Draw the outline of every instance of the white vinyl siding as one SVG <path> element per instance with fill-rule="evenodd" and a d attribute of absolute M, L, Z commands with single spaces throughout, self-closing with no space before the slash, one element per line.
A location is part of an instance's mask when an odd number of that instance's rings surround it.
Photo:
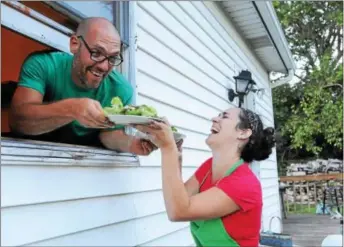
<path fill-rule="evenodd" d="M 269 87 L 268 74 L 217 4 L 212 2 L 151 2 L 140 1 L 138 5 L 137 15 L 138 21 L 137 31 L 138 35 L 137 72 L 138 94 L 138 104 L 152 104 L 158 111 L 169 119 L 179 130 L 187 135 L 184 145 L 184 166 L 197 168 L 205 159 L 212 156 L 204 141 L 210 131 L 211 119 L 224 109 L 237 105 L 237 101 L 230 103 L 227 98 L 227 89 L 235 87 L 233 76 L 237 75 L 241 70 L 246 69 L 250 71 L 259 88 L 265 88 L 263 96 L 259 97 L 255 94 L 248 96 L 245 100 L 255 101 L 252 109 L 260 115 L 266 128 L 270 126 L 274 127 L 271 91 Z M 278 185 L 276 157 L 275 151 L 266 161 L 255 163 L 253 169 L 259 177 L 262 183 L 264 204 L 263 217 L 264 228 L 266 228 L 270 218 L 275 215 L 281 215 L 278 200 Z M 140 158 L 142 166 L 160 165 L 160 153 L 155 153 L 149 157 Z M 273 223 L 273 229 L 279 231 L 278 221 L 277 224 Z"/>
<path fill-rule="evenodd" d="M 170 224 L 166 214 L 161 191 L 161 170 L 157 167 L 139 167 L 136 157 L 129 154 L 123 154 L 119 155 L 112 151 L 57 144 L 51 145 L 45 143 L 9 140 L 5 139 L 2 143 L 1 186 L 1 223 L 2 245 L 8 246 L 29 244 L 33 246 L 52 245 L 74 245 L 78 246 L 111 245 L 119 246 L 128 245 L 139 245 L 186 227 L 185 223 Z M 29 151 L 37 153 L 35 163 L 24 158 L 30 157 Z M 184 168 L 184 178 L 190 177 L 194 169 Z M 162 227 L 159 231 L 155 230 L 157 224 Z M 103 159 L 96 158 L 101 155 Z"/>
<path fill-rule="evenodd" d="M 249 99 L 255 102 L 249 102 L 249 104 L 253 105 L 253 110 L 261 116 L 263 123 L 265 127 L 274 127 L 273 111 L 271 91 L 269 87 L 268 74 L 242 38 L 242 37 L 236 30 L 233 25 L 228 19 L 223 11 L 216 4 L 209 2 L 202 3 L 200 2 L 194 2 L 208 19 L 215 19 L 215 15 L 219 22 L 213 25 L 222 36 L 217 38 L 220 40 L 226 39 L 231 46 L 230 54 L 234 56 L 237 62 L 236 67 L 238 71 L 237 73 L 242 69 L 248 69 L 251 73 L 259 88 L 264 88 L 265 90 L 263 97 L 258 97 L 257 94 L 250 95 Z M 276 150 L 274 147 L 273 152 L 267 160 L 261 162 L 257 162 L 260 168 L 259 171 L 259 175 L 263 190 L 263 220 L 262 228 L 266 230 L 269 226 L 270 219 L 274 216 L 281 216 L 278 185 L 278 177 L 276 155 Z M 280 223 L 276 220 L 272 224 L 272 230 L 277 232 L 281 231 Z M 212 14 L 204 8 L 204 4 L 208 7 Z"/>
<path fill-rule="evenodd" d="M 161 189 L 161 159 L 159 151 L 147 157 L 136 157 L 129 154 L 119 155 L 115 152 L 105 150 L 55 144 L 49 145 L 8 140 L 2 143 L 1 172 L 1 244 L 5 246 L 23 245 L 42 246 L 191 246 L 193 242 L 187 222 L 170 222 L 166 214 Z M 168 117 L 169 121 L 188 137 L 184 140 L 183 161 L 183 180 L 188 179 L 207 157 L 211 157 L 211 153 L 205 142 L 211 128 L 211 118 L 227 108 L 237 106 L 237 100 L 230 102 L 227 97 L 227 89 L 235 87 L 233 77 L 244 69 L 250 70 L 258 86 L 266 89 L 263 98 L 253 95 L 254 109 L 262 116 L 265 126 L 273 126 L 273 113 L 271 91 L 268 87 L 268 75 L 222 11 L 215 2 L 166 2 L 138 1 L 135 7 L 137 43 L 135 58 L 136 62 L 137 104 L 146 104 L 154 106 L 160 115 Z M 258 173 L 262 183 L 264 202 L 264 226 L 266 227 L 271 216 L 280 215 L 277 181 L 276 155 L 274 151 L 268 160 L 260 163 Z M 68 39 L 29 17 L 23 19 L 23 15 L 8 8 L 6 13 L 18 19 L 5 18 L 6 25 L 16 25 L 26 34 L 68 52 Z M 24 31 L 22 23 L 30 23 L 31 28 Z M 273 225 L 274 229 L 279 229 L 277 220 Z M 43 39 L 41 35 L 43 31 L 47 38 Z"/>

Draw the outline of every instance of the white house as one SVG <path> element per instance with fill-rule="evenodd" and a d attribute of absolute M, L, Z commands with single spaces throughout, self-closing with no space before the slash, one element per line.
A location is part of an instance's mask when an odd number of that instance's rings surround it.
<path fill-rule="evenodd" d="M 203 161 L 212 155 L 204 141 L 210 130 L 211 118 L 226 108 L 238 106 L 237 98 L 231 103 L 228 98 L 228 90 L 235 87 L 234 77 L 243 69 L 251 72 L 257 88 L 264 89 L 264 94 L 250 92 L 244 101 L 245 106 L 259 113 L 266 126 L 274 126 L 271 87 L 284 83 L 292 78 L 295 66 L 285 38 L 271 3 L 267 1 L 252 1 L 190 2 L 186 1 L 90 2 L 61 2 L 7 2 L 1 1 L 2 81 L 15 80 L 24 57 L 35 49 L 51 47 L 68 52 L 69 34 L 73 32 L 78 22 L 85 16 L 103 16 L 113 21 L 118 28 L 126 47 L 124 52 L 125 62 L 119 69 L 127 76 L 136 89 L 136 103 L 152 105 L 185 135 L 183 175 L 186 180 Z M 2 137 L 1 162 L 1 246 L 188 246 L 193 245 L 188 223 L 173 223 L 169 221 L 165 212 L 161 188 L 160 152 L 154 152 L 150 157 L 138 157 L 95 148 L 54 143 L 43 143 Z M 252 168 L 260 179 L 263 187 L 264 206 L 263 215 L 263 228 L 267 229 L 272 216 L 281 216 L 279 197 L 276 156 L 275 151 L 267 161 L 252 164 Z M 272 84 L 270 75 L 271 71 L 285 74 L 285 78 Z M 272 231 L 281 231 L 278 220 L 272 223 Z M 2 134 L 5 135 L 6 123 L 2 121 Z M 2 116 L 6 119 L 6 109 L 2 109 Z"/>

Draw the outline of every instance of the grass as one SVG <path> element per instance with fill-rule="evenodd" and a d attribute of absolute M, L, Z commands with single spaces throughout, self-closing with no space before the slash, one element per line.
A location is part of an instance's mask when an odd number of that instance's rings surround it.
<path fill-rule="evenodd" d="M 289 204 L 289 211 L 287 211 L 287 207 L 286 206 L 286 211 L 287 213 L 300 214 L 311 214 L 315 215 L 316 213 L 316 205 L 310 205 L 310 209 L 306 203 L 305 205 L 299 204 Z M 296 206 L 296 210 L 295 208 Z"/>

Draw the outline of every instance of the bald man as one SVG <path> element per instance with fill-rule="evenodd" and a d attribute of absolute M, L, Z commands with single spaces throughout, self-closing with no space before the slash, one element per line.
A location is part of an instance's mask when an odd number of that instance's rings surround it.
<path fill-rule="evenodd" d="M 13 97 L 9 121 L 11 130 L 21 136 L 35 139 L 82 145 L 101 145 L 109 149 L 125 152 L 130 152 L 139 155 L 149 155 L 154 149 L 154 145 L 147 141 L 126 135 L 123 126 L 116 126 L 105 117 L 102 108 L 110 105 L 111 99 L 116 96 L 120 97 L 125 105 L 130 104 L 133 94 L 133 90 L 129 82 L 118 72 L 112 69 L 122 63 L 120 36 L 111 22 L 103 18 L 87 18 L 80 24 L 75 34 L 70 37 L 70 50 L 73 55 L 62 52 L 54 52 L 35 54 L 27 58 L 24 62 L 21 69 L 18 86 Z"/>

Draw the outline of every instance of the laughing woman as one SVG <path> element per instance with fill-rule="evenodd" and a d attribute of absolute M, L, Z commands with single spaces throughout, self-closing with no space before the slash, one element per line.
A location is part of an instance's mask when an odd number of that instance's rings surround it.
<path fill-rule="evenodd" d="M 201 164 L 192 177 L 184 183 L 182 179 L 178 148 L 175 143 L 171 129 L 168 123 L 153 122 L 147 127 L 141 126 L 137 128 L 152 135 L 155 143 L 159 146 L 162 156 L 162 170 L 163 192 L 168 217 L 172 221 L 191 221 L 191 232 L 197 246 L 247 246 L 251 247 L 259 245 L 259 235 L 261 223 L 262 203 L 262 189 L 259 181 L 249 167 L 249 163 L 254 160 L 259 161 L 266 159 L 271 154 L 275 141 L 273 128 L 263 129 L 263 124 L 258 115 L 247 109 L 231 108 L 212 119 L 211 135 L 205 140 L 212 152 L 212 157 Z"/>

